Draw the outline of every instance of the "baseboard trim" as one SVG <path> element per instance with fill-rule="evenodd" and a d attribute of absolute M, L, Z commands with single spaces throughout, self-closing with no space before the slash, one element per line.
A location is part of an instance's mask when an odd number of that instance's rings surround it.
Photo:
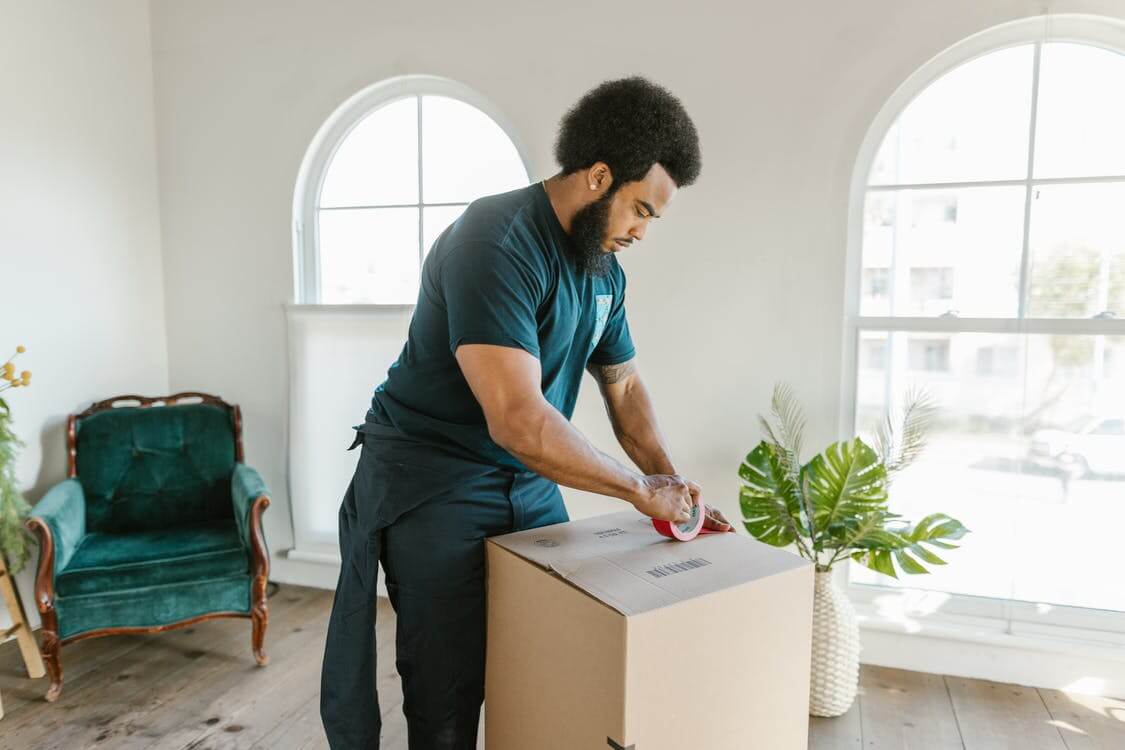
<path fill-rule="evenodd" d="M 290 584 L 330 590 L 336 589 L 340 571 L 340 564 L 338 556 L 334 561 L 325 560 L 326 555 L 319 553 L 299 553 L 295 555 L 296 550 L 291 550 L 280 557 L 275 557 L 271 562 L 270 579 L 282 584 Z M 377 596 L 388 597 L 383 572 L 380 566 L 377 582 Z"/>

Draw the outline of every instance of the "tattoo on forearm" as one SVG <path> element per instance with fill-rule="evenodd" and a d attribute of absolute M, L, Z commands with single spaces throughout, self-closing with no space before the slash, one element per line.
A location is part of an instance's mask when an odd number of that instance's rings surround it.
<path fill-rule="evenodd" d="M 611 365 L 601 365 L 589 363 L 587 367 L 590 373 L 600 382 L 606 384 L 613 384 L 622 381 L 631 375 L 636 369 L 635 360 L 630 360 L 619 364 Z"/>

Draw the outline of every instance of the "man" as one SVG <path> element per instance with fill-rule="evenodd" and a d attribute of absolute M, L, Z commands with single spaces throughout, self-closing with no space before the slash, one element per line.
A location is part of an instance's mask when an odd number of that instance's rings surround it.
<path fill-rule="evenodd" d="M 396 647 L 410 750 L 474 750 L 484 689 L 485 629 L 484 538 L 569 520 L 558 484 L 620 498 L 652 518 L 685 522 L 702 491 L 676 471 L 636 365 L 624 307 L 625 277 L 614 254 L 643 238 L 650 222 L 661 216 L 678 188 L 693 183 L 701 168 L 695 127 L 675 96 L 641 77 L 605 82 L 585 95 L 563 118 L 554 151 L 562 170 L 543 182 L 477 200 L 437 239 L 423 265 L 419 295 L 405 346 L 375 394 L 352 447 L 362 443 L 361 455 L 338 516 L 342 565 L 329 625 L 322 675 L 321 714 L 333 750 L 378 749 L 381 720 L 376 690 L 374 629 L 377 566 L 381 563 L 397 621 Z M 618 441 L 641 472 L 634 471 L 596 449 L 570 422 L 584 370 L 597 380 Z M 734 531 L 720 512 L 709 512 L 706 527 Z"/>

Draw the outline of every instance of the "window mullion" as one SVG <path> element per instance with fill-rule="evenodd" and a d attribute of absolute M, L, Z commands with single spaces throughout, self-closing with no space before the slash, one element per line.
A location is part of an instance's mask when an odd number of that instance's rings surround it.
<path fill-rule="evenodd" d="M 416 97 L 417 103 L 417 143 L 418 165 L 418 200 L 417 204 L 418 216 L 418 260 L 420 269 L 423 262 L 424 250 L 424 220 L 423 216 L 424 210 L 423 205 L 424 201 L 423 188 L 423 155 L 422 96 L 420 95 Z"/>
<path fill-rule="evenodd" d="M 416 208 L 423 204 L 419 202 L 404 204 L 362 204 L 342 206 L 322 206 L 317 210 L 324 211 L 343 211 L 394 208 Z M 423 205 L 430 207 L 456 207 L 468 204 L 461 202 L 448 202 L 440 203 L 428 203 Z"/>
<path fill-rule="evenodd" d="M 1039 82 L 1042 42 L 1036 42 L 1034 50 L 1030 116 L 1028 154 L 1024 209 L 1023 236 L 1021 255 L 1018 310 L 1017 317 L 1022 320 L 1027 317 L 1027 309 L 1029 301 L 1031 204 L 1032 200 L 1037 123 Z"/>

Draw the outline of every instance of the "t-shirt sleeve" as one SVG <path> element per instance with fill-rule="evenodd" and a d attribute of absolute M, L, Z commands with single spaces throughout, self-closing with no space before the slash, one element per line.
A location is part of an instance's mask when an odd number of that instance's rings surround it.
<path fill-rule="evenodd" d="M 515 249 L 488 243 L 471 243 L 454 248 L 444 260 L 439 271 L 439 283 L 448 318 L 450 352 L 454 352 L 462 344 L 480 343 L 522 348 L 538 358 L 540 354 L 536 313 L 546 286 L 541 270 Z"/>
<path fill-rule="evenodd" d="M 625 362 L 635 357 L 635 348 L 630 333 L 624 304 L 625 292 L 624 276 L 622 273 L 619 293 L 615 295 L 603 333 L 588 359 L 590 363 L 601 365 L 613 365 Z"/>

